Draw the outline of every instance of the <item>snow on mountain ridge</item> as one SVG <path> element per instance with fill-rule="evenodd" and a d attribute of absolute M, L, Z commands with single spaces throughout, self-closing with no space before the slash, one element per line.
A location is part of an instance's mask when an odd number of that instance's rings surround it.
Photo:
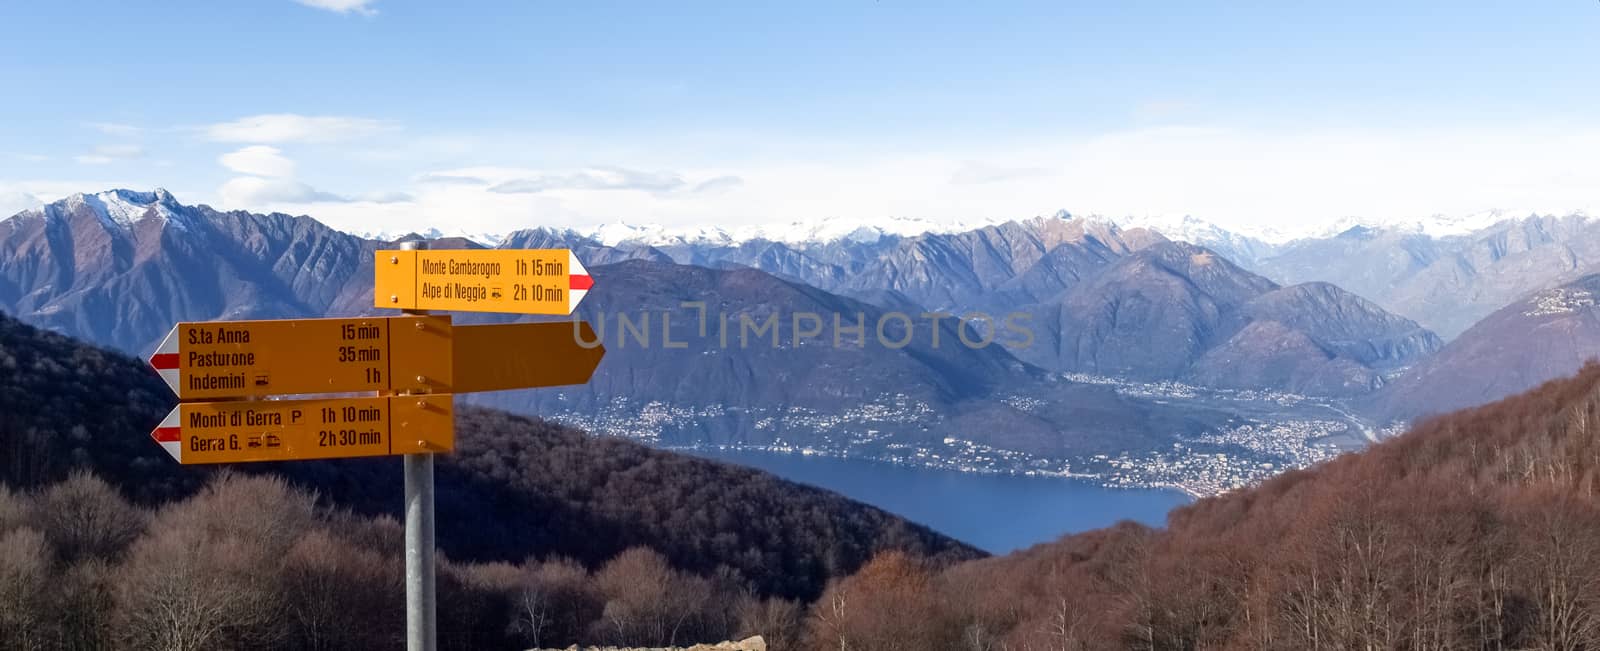
<path fill-rule="evenodd" d="M 1168 237 L 1202 245 L 1221 242 L 1237 245 L 1249 240 L 1269 246 L 1277 246 L 1296 240 L 1333 238 L 1356 227 L 1414 233 L 1436 238 L 1470 235 L 1504 222 L 1555 215 L 1528 210 L 1508 210 L 1496 209 L 1454 216 L 1437 214 L 1424 218 L 1382 218 L 1348 217 L 1320 225 L 1311 224 L 1298 228 L 1280 228 L 1265 226 L 1231 228 L 1189 215 L 1158 215 L 1111 217 L 1092 215 L 1084 218 L 1112 224 L 1124 229 L 1147 228 L 1159 232 Z M 1585 219 L 1592 218 L 1580 210 L 1566 215 Z M 1057 211 L 1056 216 L 1072 218 L 1066 211 Z"/>
<path fill-rule="evenodd" d="M 731 226 L 666 226 L 659 224 L 616 221 L 587 228 L 559 229 L 564 233 L 592 239 L 608 247 L 625 243 L 648 246 L 737 246 L 757 239 L 799 246 L 822 245 L 846 240 L 857 243 L 873 243 L 884 237 L 915 237 L 921 235 L 959 233 L 997 225 L 1011 220 L 994 218 L 943 221 L 911 217 L 890 217 L 879 220 L 834 218 L 784 223 Z M 1205 246 L 1225 246 L 1236 250 L 1270 248 L 1296 240 L 1331 238 L 1356 226 L 1421 233 L 1434 237 L 1466 235 L 1508 220 L 1540 215 L 1536 212 L 1495 210 L 1456 216 L 1435 215 L 1425 219 L 1386 219 L 1344 218 L 1329 225 L 1287 229 L 1265 226 L 1231 228 L 1187 214 L 1107 216 L 1099 214 L 1077 215 L 1063 209 L 1039 218 L 1080 219 L 1112 225 L 1124 230 L 1138 228 L 1153 230 L 1168 238 Z M 490 246 L 498 246 L 504 239 L 504 235 L 428 229 L 424 237 L 460 237 Z M 384 231 L 351 233 L 369 239 L 390 241 L 407 234 Z M 1588 218 L 1582 211 L 1571 214 Z"/>
<path fill-rule="evenodd" d="M 579 232 L 611 247 L 625 242 L 652 246 L 675 245 L 699 245 L 734 246 L 755 240 L 764 240 L 796 245 L 829 243 L 844 240 L 865 243 L 874 242 L 886 236 L 908 237 L 930 233 L 951 233 L 977 229 L 1000 222 L 996 220 L 968 220 L 947 222 L 905 217 L 891 217 L 881 220 L 867 220 L 828 218 L 812 221 L 796 221 L 785 224 L 767 224 L 745 225 L 728 228 L 713 226 L 672 228 L 656 224 L 609 223 Z"/>
<path fill-rule="evenodd" d="M 884 238 L 965 232 L 1004 223 L 1003 218 L 941 220 L 898 216 L 879 219 L 834 218 L 724 227 L 714 225 L 673 227 L 617 221 L 583 229 L 563 229 L 563 233 L 592 239 L 611 247 L 625 242 L 651 246 L 735 246 L 758 239 L 798 246 L 823 245 L 837 242 L 872 243 Z M 1422 234 L 1434 238 L 1468 235 L 1507 221 L 1554 215 L 1534 211 L 1490 210 L 1456 216 L 1436 214 L 1422 219 L 1348 217 L 1333 222 L 1288 229 L 1261 226 L 1230 228 L 1187 214 L 1132 215 L 1113 217 L 1096 214 L 1081 216 L 1062 210 L 1034 219 L 1082 219 L 1110 224 L 1122 229 L 1147 228 L 1170 238 L 1243 253 L 1268 250 L 1293 240 L 1332 238 L 1355 227 Z M 188 209 L 163 188 L 148 192 L 114 189 L 96 193 L 76 193 L 58 201 L 20 211 L 17 216 L 48 217 L 79 206 L 89 208 L 110 226 L 125 230 L 151 215 L 168 222 Z M 505 235 L 433 228 L 419 234 L 430 239 L 458 237 L 492 247 L 504 243 Z M 353 231 L 349 234 L 373 240 L 394 241 L 412 231 Z M 1579 210 L 1565 215 L 1586 220 L 1593 218 Z"/>
<path fill-rule="evenodd" d="M 1503 222 L 1557 216 L 1553 213 L 1541 213 L 1537 211 L 1493 209 L 1459 216 L 1433 215 L 1424 219 L 1372 219 L 1349 217 L 1338 220 L 1330 225 L 1304 235 L 1299 239 L 1324 239 L 1333 237 L 1357 227 L 1419 234 L 1437 238 L 1469 235 L 1492 227 Z M 1587 220 L 1593 218 L 1579 209 L 1565 215 Z"/>
<path fill-rule="evenodd" d="M 469 232 L 464 229 L 457 229 L 450 231 L 442 231 L 437 228 L 430 228 L 424 231 L 419 232 L 407 230 L 398 232 L 389 230 L 375 231 L 345 231 L 350 235 L 369 240 L 384 242 L 392 242 L 409 235 L 414 234 L 430 240 L 445 238 L 462 238 L 490 248 L 499 246 L 504 240 L 504 235 L 489 233 L 477 233 Z"/>
<path fill-rule="evenodd" d="M 164 189 L 158 188 L 150 192 L 141 192 L 123 189 L 114 189 L 96 193 L 76 193 L 54 202 L 23 211 L 17 216 L 41 218 L 58 218 L 65 212 L 80 209 L 86 209 L 93 213 L 110 229 L 116 231 L 130 231 L 135 224 L 146 219 L 154 218 L 182 227 L 178 214 L 186 208 Z"/>

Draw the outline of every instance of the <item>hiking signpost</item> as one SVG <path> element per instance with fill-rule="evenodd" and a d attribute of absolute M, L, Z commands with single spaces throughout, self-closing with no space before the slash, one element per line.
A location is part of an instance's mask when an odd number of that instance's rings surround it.
<path fill-rule="evenodd" d="M 250 400 L 182 403 L 167 416 L 153 434 L 157 442 L 180 463 L 193 464 L 359 457 L 419 453 L 450 449 L 448 437 L 452 429 L 450 395 L 423 395 L 413 396 L 291 400 Z"/>
<path fill-rule="evenodd" d="M 180 323 L 174 327 L 149 361 L 181 400 L 227 399 L 256 396 L 385 391 L 438 393 L 434 378 L 415 379 L 431 360 L 450 359 L 452 330 L 450 317 L 409 316 L 397 317 L 306 319 Z"/>
<path fill-rule="evenodd" d="M 427 250 L 424 242 L 403 242 L 400 249 L 375 252 L 374 307 L 403 310 L 403 316 L 200 322 L 177 323 L 149 361 L 181 401 L 151 434 L 157 443 L 180 464 L 202 464 L 405 455 L 407 649 L 435 650 L 433 455 L 454 451 L 453 395 L 463 393 L 586 384 L 605 352 L 587 322 L 566 322 L 454 325 L 449 315 L 429 315 L 428 310 L 570 315 L 594 283 L 570 250 Z"/>
<path fill-rule="evenodd" d="M 592 280 L 583 266 L 569 249 L 546 250 L 442 250 L 380 251 L 375 266 L 375 303 L 376 307 L 412 310 L 439 310 L 554 315 L 570 315 L 592 286 Z"/>

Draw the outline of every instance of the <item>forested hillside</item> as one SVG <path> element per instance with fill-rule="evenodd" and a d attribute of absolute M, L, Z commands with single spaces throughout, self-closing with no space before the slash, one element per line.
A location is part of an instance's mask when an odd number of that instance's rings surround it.
<path fill-rule="evenodd" d="M 0 485 L 0 647 L 9 650 L 76 649 L 372 649 L 401 647 L 405 630 L 402 525 L 390 516 L 368 518 L 328 505 L 279 477 L 222 472 L 192 496 L 149 509 L 125 501 L 111 485 L 87 473 L 24 493 Z M 767 634 L 779 645 L 798 636 L 801 608 L 795 601 L 763 597 L 729 571 L 699 576 L 675 568 L 658 552 L 637 546 L 592 569 L 568 557 L 548 555 L 513 563 L 466 563 L 444 559 L 437 574 L 441 649 L 525 648 L 578 642 L 661 645 L 725 639 L 737 634 Z"/>
<path fill-rule="evenodd" d="M 1594 649 L 1600 639 L 1600 364 L 1498 403 L 1433 419 L 1369 449 L 1174 511 L 1164 531 L 1125 523 L 998 558 L 951 564 L 977 552 L 869 508 L 750 471 L 690 459 L 494 412 L 466 409 L 460 417 L 460 449 L 441 464 L 440 535 L 451 561 L 441 575 L 441 621 L 447 647 L 562 646 L 573 641 L 665 644 L 760 633 L 786 648 L 830 649 Z M 240 466 L 243 474 L 179 467 L 152 452 L 144 431 L 170 403 L 161 386 L 134 361 L 0 319 L 6 489 L 0 498 L 0 637 L 29 648 L 116 646 L 186 648 L 359 648 L 388 645 L 397 626 L 400 528 L 393 518 L 399 480 L 394 460 Z M 188 609 L 206 615 L 156 623 L 155 608 Z"/>
<path fill-rule="evenodd" d="M 519 561 L 528 556 L 566 555 L 592 567 L 635 545 L 656 549 L 679 568 L 710 575 L 721 571 L 763 593 L 796 598 L 814 598 L 829 577 L 852 572 L 877 551 L 894 548 L 948 560 L 974 558 L 978 551 L 922 527 L 828 492 L 779 480 L 765 473 L 651 449 L 622 440 L 594 437 L 549 423 L 478 409 L 458 408 L 457 452 L 442 457 L 438 466 L 438 533 L 441 549 L 456 559 L 482 561 Z M 150 440 L 149 432 L 176 401 L 143 362 L 35 329 L 0 314 L 0 480 L 14 490 L 27 491 L 63 480 L 78 470 L 92 471 L 140 507 L 155 509 L 197 494 L 217 468 L 177 465 Z M 274 474 L 319 495 L 321 503 L 368 515 L 397 514 L 402 503 L 399 459 L 378 458 L 238 466 L 240 472 Z"/>
<path fill-rule="evenodd" d="M 1574 378 L 1555 381 L 1520 396 L 1424 422 L 1405 435 L 1321 465 L 1173 511 L 1165 531 L 1128 524 L 1063 539 L 1001 558 L 976 561 L 941 571 L 898 553 L 880 557 L 855 576 L 834 584 L 812 610 L 809 648 L 1126 649 L 1600 649 L 1600 365 L 1590 364 Z"/>

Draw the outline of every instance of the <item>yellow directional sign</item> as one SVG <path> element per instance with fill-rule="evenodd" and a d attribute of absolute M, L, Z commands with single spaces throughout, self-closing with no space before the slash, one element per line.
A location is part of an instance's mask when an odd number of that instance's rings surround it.
<path fill-rule="evenodd" d="M 149 360 L 181 400 L 247 397 L 292 394 L 382 391 L 441 392 L 434 387 L 448 385 L 451 325 L 448 315 L 353 319 L 312 319 L 178 323 Z"/>
<path fill-rule="evenodd" d="M 374 307 L 413 310 L 465 311 L 555 315 L 570 315 L 592 286 L 593 281 L 575 255 L 568 249 L 498 250 L 380 250 L 375 253 Z"/>
<path fill-rule="evenodd" d="M 151 435 L 180 463 L 192 464 L 443 453 L 454 449 L 453 394 L 587 383 L 605 352 L 590 325 L 582 321 L 455 326 L 449 316 L 410 315 L 389 317 L 178 323 L 149 361 L 182 401 Z M 409 257 L 393 266 L 410 268 L 411 281 L 400 272 L 378 282 L 412 290 L 391 307 L 425 310 L 478 309 L 566 314 L 592 285 L 582 267 L 568 250 L 506 251 L 381 251 Z M 377 397 L 264 400 L 267 395 L 385 392 Z M 445 278 L 476 275 L 478 280 Z"/>
<path fill-rule="evenodd" d="M 180 403 L 152 433 L 152 437 L 181 464 L 195 464 L 298 460 L 447 452 L 454 450 L 453 401 L 452 395 L 431 395 L 298 400 L 239 401 Z"/>

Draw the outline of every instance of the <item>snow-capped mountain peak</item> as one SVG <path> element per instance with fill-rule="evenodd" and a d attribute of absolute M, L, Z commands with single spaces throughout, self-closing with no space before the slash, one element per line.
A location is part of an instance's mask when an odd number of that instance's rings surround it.
<path fill-rule="evenodd" d="M 58 201 L 22 212 L 19 216 L 53 219 L 75 211 L 86 210 L 97 216 L 108 229 L 124 231 L 132 229 L 136 224 L 148 219 L 156 219 L 182 227 L 182 220 L 177 218 L 187 208 L 181 204 L 165 189 L 158 188 L 150 192 L 145 192 L 123 189 L 114 189 L 96 193 L 79 193 L 70 195 Z"/>
<path fill-rule="evenodd" d="M 615 246 L 624 242 L 652 246 L 661 246 L 695 244 L 727 245 L 737 243 L 729 233 L 718 227 L 712 226 L 678 229 L 672 229 L 656 224 L 632 224 L 625 222 L 614 222 L 581 232 L 607 246 Z"/>
<path fill-rule="evenodd" d="M 1405 233 L 1413 233 L 1435 238 L 1468 235 L 1494 226 L 1503 222 L 1547 216 L 1533 210 L 1514 210 L 1492 209 L 1460 215 L 1449 215 L 1437 214 L 1424 218 L 1397 218 L 1375 219 L 1355 217 L 1342 218 L 1323 228 L 1303 236 L 1312 239 L 1329 238 L 1358 229 L 1395 231 Z M 1568 214 L 1582 219 L 1590 218 L 1582 211 L 1576 211 Z"/>
<path fill-rule="evenodd" d="M 1153 231 L 1169 239 L 1183 241 L 1214 249 L 1230 257 L 1240 257 L 1250 259 L 1267 251 L 1278 238 L 1267 235 L 1241 233 L 1191 215 L 1134 215 L 1115 217 L 1096 214 L 1077 216 L 1065 210 L 1059 210 L 1051 217 L 1055 219 L 1080 220 L 1121 230 L 1142 229 Z"/>
<path fill-rule="evenodd" d="M 445 238 L 459 238 L 468 240 L 487 247 L 497 247 L 505 240 L 502 234 L 470 232 L 464 229 L 454 229 L 448 232 L 437 228 L 430 228 L 422 231 L 413 231 L 409 230 L 399 231 L 388 230 L 349 232 L 349 234 L 365 239 L 383 242 L 392 242 L 413 234 L 429 240 L 433 240 Z"/>
<path fill-rule="evenodd" d="M 909 237 L 929 233 L 948 233 L 977 229 L 997 222 L 993 220 L 983 221 L 939 221 L 902 217 L 890 217 L 880 220 L 825 218 L 814 220 L 736 226 L 728 229 L 715 226 L 680 227 L 622 222 L 609 223 L 580 232 L 608 246 L 629 243 L 654 246 L 696 245 L 730 246 L 756 240 L 763 240 L 795 245 L 822 244 L 846 240 L 858 243 L 871 243 L 887 236 Z"/>

